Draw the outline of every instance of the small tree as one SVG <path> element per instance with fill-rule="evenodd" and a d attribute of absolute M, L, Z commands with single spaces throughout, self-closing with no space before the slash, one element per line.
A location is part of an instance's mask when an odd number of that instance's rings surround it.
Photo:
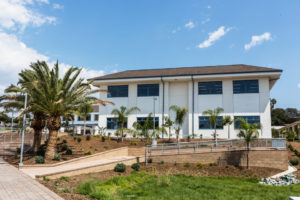
<path fill-rule="evenodd" d="M 213 110 L 207 110 L 202 113 L 203 115 L 207 115 L 209 116 L 208 120 L 208 124 L 210 124 L 214 129 L 213 138 L 214 136 L 215 145 L 217 145 L 217 131 L 216 131 L 218 123 L 218 119 L 221 113 L 224 111 L 223 108 L 217 107 L 219 108 L 217 108 Z"/>
<path fill-rule="evenodd" d="M 296 137 L 297 137 L 297 133 L 294 131 L 289 131 L 288 133 L 287 131 L 286 137 L 288 141 L 293 141 L 293 143 Z"/>
<path fill-rule="evenodd" d="M 86 135 L 86 122 L 87 118 L 93 110 L 93 109 L 92 105 L 88 103 L 85 103 L 81 105 L 79 111 L 82 118 L 83 116 L 84 124 L 84 128 L 83 135 Z"/>
<path fill-rule="evenodd" d="M 222 121 L 222 125 L 224 126 L 228 125 L 228 139 L 230 139 L 230 128 L 231 124 L 235 121 L 233 120 L 232 120 L 231 116 L 225 116 Z"/>
<path fill-rule="evenodd" d="M 166 116 L 164 119 L 165 122 L 163 126 L 167 128 L 168 128 L 169 142 L 171 139 L 171 131 L 172 127 L 174 124 L 174 123 L 171 119 L 170 117 Z"/>
<path fill-rule="evenodd" d="M 179 143 L 179 136 L 181 128 L 182 124 L 183 125 L 186 114 L 187 116 L 188 110 L 188 109 L 184 107 L 182 108 L 179 107 L 175 105 L 171 105 L 169 109 L 175 112 L 176 115 L 175 120 L 175 124 L 177 125 L 177 129 L 176 133 L 177 143 Z"/>

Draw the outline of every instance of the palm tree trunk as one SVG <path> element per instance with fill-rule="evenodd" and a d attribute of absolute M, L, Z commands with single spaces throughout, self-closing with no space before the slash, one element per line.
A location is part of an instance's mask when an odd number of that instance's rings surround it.
<path fill-rule="evenodd" d="M 169 127 L 169 142 L 171 139 L 171 127 Z"/>
<path fill-rule="evenodd" d="M 54 155 L 56 149 L 56 145 L 57 139 L 58 131 L 61 125 L 61 121 L 59 116 L 51 116 L 48 121 L 47 126 L 49 130 L 49 136 L 48 140 L 47 145 L 45 156 L 46 159 L 52 159 Z"/>
<path fill-rule="evenodd" d="M 121 131 L 121 142 L 123 142 L 123 133 L 124 129 L 123 131 L 124 124 L 122 122 L 121 128 L 122 126 Z"/>
<path fill-rule="evenodd" d="M 228 125 L 228 139 L 230 139 L 230 125 Z"/>
<path fill-rule="evenodd" d="M 179 144 L 179 140 L 180 128 L 178 128 L 178 131 L 176 135 L 177 139 L 177 143 Z"/>
<path fill-rule="evenodd" d="M 86 135 L 86 117 L 84 117 L 84 128 L 83 135 Z"/>
<path fill-rule="evenodd" d="M 217 137 L 216 124 L 214 124 L 214 135 L 215 147 L 217 146 Z"/>

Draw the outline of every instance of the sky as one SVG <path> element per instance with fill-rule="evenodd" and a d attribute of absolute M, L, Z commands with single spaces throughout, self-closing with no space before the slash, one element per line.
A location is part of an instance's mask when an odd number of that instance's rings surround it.
<path fill-rule="evenodd" d="M 300 109 L 300 0 L 250 0 L 246 1 L 236 0 L 143 0 L 52 0 L 0 0 L 0 94 L 11 83 L 16 84 L 19 72 L 37 60 L 46 60 L 50 66 L 58 59 L 63 73 L 70 66 L 84 67 L 82 77 L 89 78 L 125 70 L 176 67 L 239 64 L 245 64 L 282 69 L 284 73 L 271 91 L 271 97 L 277 99 L 276 107 L 294 107 Z"/>

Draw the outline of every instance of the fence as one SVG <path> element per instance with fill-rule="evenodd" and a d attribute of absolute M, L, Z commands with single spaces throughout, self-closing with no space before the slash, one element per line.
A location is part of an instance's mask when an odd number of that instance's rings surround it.
<path fill-rule="evenodd" d="M 0 132 L 0 156 L 14 155 L 18 147 L 19 148 L 20 148 L 22 139 L 21 134 L 16 132 L 9 132 L 5 131 L 7 132 Z M 31 134 L 25 133 L 24 146 L 26 152 L 26 149 L 29 149 L 32 144 L 33 140 L 33 134 Z"/>
<path fill-rule="evenodd" d="M 220 140 L 216 142 L 212 141 L 206 141 L 188 142 L 172 143 L 152 145 L 148 145 L 146 148 L 146 157 L 154 155 L 175 154 L 191 153 L 204 152 L 223 151 L 242 150 L 246 150 L 246 144 L 244 140 L 237 139 L 233 140 Z M 249 147 L 251 150 L 260 149 L 260 150 L 267 149 L 286 149 L 286 143 L 285 139 L 277 138 L 275 139 L 256 139 L 251 142 Z"/>

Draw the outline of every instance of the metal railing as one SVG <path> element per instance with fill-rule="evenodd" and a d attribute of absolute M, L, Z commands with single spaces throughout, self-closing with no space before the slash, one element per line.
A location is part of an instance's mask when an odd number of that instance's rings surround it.
<path fill-rule="evenodd" d="M 148 145 L 146 148 L 146 156 L 156 155 L 173 154 L 193 153 L 202 152 L 226 151 L 239 150 L 243 150 L 247 149 L 246 141 L 239 139 L 235 139 L 233 140 L 220 140 L 217 142 L 211 141 L 213 140 L 207 141 L 186 142 L 174 143 L 168 143 L 153 145 Z M 281 138 L 277 138 L 275 139 L 256 139 L 251 142 L 249 146 L 250 150 L 278 149 L 286 149 L 286 140 Z"/>

